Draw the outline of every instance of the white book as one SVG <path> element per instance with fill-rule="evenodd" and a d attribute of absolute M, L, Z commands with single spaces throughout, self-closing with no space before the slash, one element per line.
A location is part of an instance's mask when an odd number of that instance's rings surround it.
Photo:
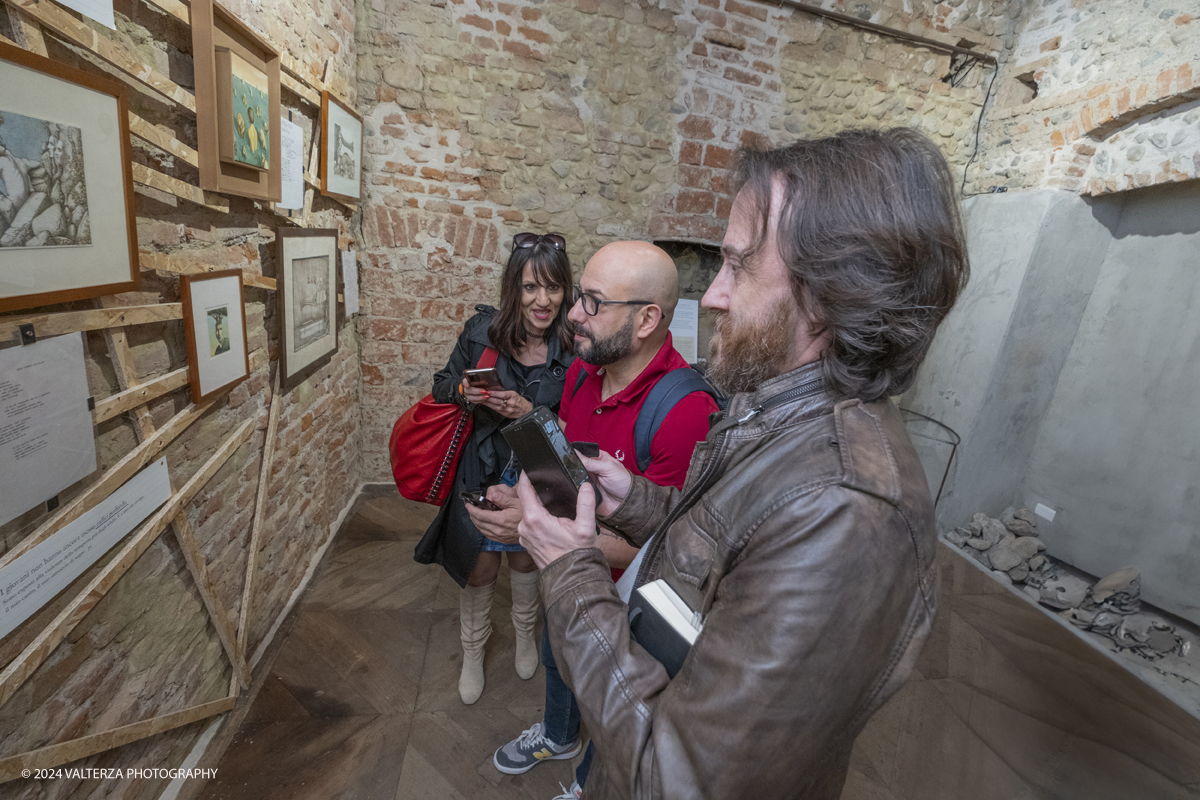
<path fill-rule="evenodd" d="M 703 627 L 699 612 L 693 612 L 664 579 L 658 579 L 638 588 L 643 597 L 674 630 L 687 641 L 689 646 L 694 643 Z"/>

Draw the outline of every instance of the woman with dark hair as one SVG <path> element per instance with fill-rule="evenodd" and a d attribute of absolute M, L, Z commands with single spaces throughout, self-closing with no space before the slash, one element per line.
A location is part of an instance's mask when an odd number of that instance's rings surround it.
<path fill-rule="evenodd" d="M 563 302 L 573 279 L 562 235 L 525 232 L 514 236 L 512 252 L 501 279 L 499 309 L 484 305 L 475 306 L 478 313 L 467 321 L 447 365 L 434 376 L 432 398 L 441 403 L 456 403 L 473 411 L 474 428 L 463 449 L 450 495 L 415 550 L 417 562 L 441 564 L 460 585 L 460 624 L 464 655 L 458 690 L 464 704 L 473 704 L 484 690 L 483 649 L 492 629 L 489 614 L 502 551 L 507 553 L 512 593 L 512 617 L 516 635 L 516 671 L 523 680 L 532 677 L 539 662 L 533 635 L 538 605 L 538 575 L 533 559 L 518 545 L 506 545 L 484 538 L 467 514 L 460 492 L 503 482 L 515 482 L 515 475 L 505 473 L 512 454 L 499 429 L 539 405 L 558 411 L 567 370 L 574 359 L 571 325 L 567 320 L 570 304 Z M 503 388 L 489 392 L 469 386 L 462 373 L 476 366 L 488 347 L 498 352 L 495 368 Z"/>

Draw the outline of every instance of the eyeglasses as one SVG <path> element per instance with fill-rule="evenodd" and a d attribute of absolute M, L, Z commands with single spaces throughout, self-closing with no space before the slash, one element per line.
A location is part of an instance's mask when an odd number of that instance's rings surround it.
<path fill-rule="evenodd" d="M 548 242 L 557 250 L 565 250 L 565 239 L 562 235 L 555 233 L 550 233 L 541 235 L 530 232 L 522 232 L 515 235 L 513 239 L 514 249 L 521 249 L 532 248 L 544 240 Z"/>
<path fill-rule="evenodd" d="M 589 316 L 597 316 L 601 305 L 653 305 L 653 301 L 637 300 L 621 301 L 601 300 L 592 295 L 583 292 L 579 286 L 572 286 L 573 296 L 573 304 L 581 302 L 584 312 Z"/>

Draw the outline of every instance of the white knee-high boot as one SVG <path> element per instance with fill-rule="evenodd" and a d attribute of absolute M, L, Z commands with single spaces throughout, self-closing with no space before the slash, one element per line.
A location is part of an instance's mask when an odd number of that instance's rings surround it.
<path fill-rule="evenodd" d="M 512 609 L 511 613 L 516 636 L 515 669 L 520 678 L 527 680 L 533 676 L 539 663 L 538 649 L 534 639 L 534 632 L 539 604 L 539 574 L 537 570 L 527 573 L 510 570 L 510 577 L 512 600 Z"/>
<path fill-rule="evenodd" d="M 460 591 L 460 619 L 461 637 L 464 653 L 459 685 L 460 696 L 464 704 L 473 704 L 479 699 L 484 687 L 484 674 L 483 669 L 484 647 L 491 633 L 490 611 L 495 586 L 494 582 L 486 586 L 476 587 L 468 585 Z"/>

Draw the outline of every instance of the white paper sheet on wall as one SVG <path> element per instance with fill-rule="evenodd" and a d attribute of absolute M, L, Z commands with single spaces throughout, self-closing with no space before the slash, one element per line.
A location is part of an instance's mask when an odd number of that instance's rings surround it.
<path fill-rule="evenodd" d="M 697 358 L 698 321 L 699 300 L 679 299 L 669 330 L 671 333 L 675 349 L 690 363 L 695 363 Z"/>
<path fill-rule="evenodd" d="M 0 638 L 7 635 L 71 583 L 167 500 L 172 494 L 165 457 L 155 462 L 132 478 L 101 502 L 0 570 Z"/>
<path fill-rule="evenodd" d="M 345 306 L 345 312 L 346 318 L 360 311 L 359 300 L 358 276 L 356 261 L 356 251 L 343 251 L 342 256 L 343 278 L 343 291 Z"/>
<path fill-rule="evenodd" d="M 282 196 L 278 205 L 286 209 L 294 210 L 304 208 L 304 199 L 303 166 L 304 162 L 303 143 L 303 128 L 289 121 L 281 119 L 280 135 L 281 151 Z"/>
<path fill-rule="evenodd" d="M 96 457 L 92 417 L 88 407 L 89 394 L 85 363 L 83 333 L 43 339 L 32 344 L 0 350 L 0 524 L 8 522 L 95 471 Z"/>
<path fill-rule="evenodd" d="M 112 0 L 57 0 L 66 7 L 75 10 L 96 21 L 112 29 L 116 30 Z"/>

